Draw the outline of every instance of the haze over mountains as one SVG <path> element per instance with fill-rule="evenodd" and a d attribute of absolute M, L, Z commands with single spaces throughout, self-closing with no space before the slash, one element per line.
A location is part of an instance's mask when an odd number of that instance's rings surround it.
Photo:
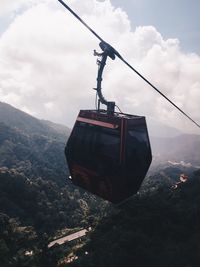
<path fill-rule="evenodd" d="M 4 123 L 8 126 L 13 128 L 20 129 L 23 133 L 34 135 L 32 134 L 43 135 L 49 137 L 56 138 L 60 137 L 62 140 L 64 134 L 64 136 L 65 136 L 69 135 L 70 129 L 65 126 L 59 124 L 53 123 L 49 121 L 36 119 L 36 118 L 18 109 L 17 109 L 10 105 L 2 102 L 0 102 L 0 122 Z"/>
<path fill-rule="evenodd" d="M 150 137 L 167 138 L 178 136 L 184 133 L 177 129 L 173 127 L 165 125 L 164 123 L 157 122 L 155 119 L 146 117 L 148 118 L 145 119 L 147 120 L 148 130 Z"/>
<path fill-rule="evenodd" d="M 188 134 L 183 133 L 176 129 L 159 123 L 154 120 L 148 118 L 148 128 L 152 149 L 152 153 L 156 162 L 161 161 L 173 161 L 189 163 L 196 166 L 200 166 L 200 135 Z M 70 133 L 70 129 L 66 126 L 48 121 L 38 119 L 20 110 L 15 108 L 8 104 L 0 102 L 0 122 L 6 124 L 7 126 L 12 128 L 12 131 L 17 131 L 18 133 L 28 135 L 32 137 L 35 136 L 42 136 L 65 143 Z M 60 151 L 61 155 L 62 153 L 61 158 L 63 158 L 63 151 Z"/>
<path fill-rule="evenodd" d="M 36 134 L 41 134 L 54 136 L 60 134 L 69 135 L 70 129 L 66 126 L 48 121 L 44 120 L 40 120 L 4 102 L 0 102 L 0 122 L 2 122 L 13 128 L 17 128 L 22 130 L 27 133 Z M 150 136 L 155 137 L 172 137 L 183 134 L 182 132 L 175 128 L 159 123 L 153 119 L 147 117 L 148 129 Z"/>

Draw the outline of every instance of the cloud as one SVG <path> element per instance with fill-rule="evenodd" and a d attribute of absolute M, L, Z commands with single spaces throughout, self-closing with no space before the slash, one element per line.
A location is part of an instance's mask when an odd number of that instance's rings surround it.
<path fill-rule="evenodd" d="M 19 0 L 15 1 L 13 0 L 9 1 L 5 0 L 1 0 L 0 3 L 0 17 L 4 17 L 8 15 L 9 14 L 11 16 L 16 15 L 21 11 L 30 7 L 36 5 L 40 3 L 48 3 L 52 0 Z"/>
<path fill-rule="evenodd" d="M 1 0 L 0 5 L 0 17 L 3 16 L 4 16 L 11 12 L 11 13 L 17 10 L 19 10 L 17 9 L 21 7 L 28 1 L 26 0 L 10 1 L 5 0 Z"/>
<path fill-rule="evenodd" d="M 72 126 L 74 120 L 79 109 L 94 108 L 95 93 L 92 89 L 96 84 L 97 66 L 95 65 L 96 59 L 93 55 L 93 49 L 100 50 L 97 40 L 70 14 L 57 2 L 52 0 L 44 1 L 30 1 L 24 10 L 14 18 L 12 22 L 0 39 L 0 95 L 1 101 L 5 101 L 38 117 L 60 122 Z M 166 95 L 197 120 L 199 120 L 200 110 L 199 106 L 200 92 L 200 57 L 195 54 L 186 54 L 181 51 L 179 41 L 175 39 L 163 39 L 162 35 L 152 26 L 142 26 L 132 29 L 126 13 L 120 9 L 115 9 L 108 0 L 104 1 L 86 0 L 82 3 L 77 0 L 70 0 L 69 5 L 107 41 L 111 43 L 131 64 L 154 84 L 162 90 Z M 137 76 L 118 59 L 114 61 L 109 60 L 105 68 L 103 84 L 103 91 L 107 99 L 114 99 L 124 112 L 149 116 L 181 129 L 190 128 L 193 132 L 195 128 L 189 122 Z"/>

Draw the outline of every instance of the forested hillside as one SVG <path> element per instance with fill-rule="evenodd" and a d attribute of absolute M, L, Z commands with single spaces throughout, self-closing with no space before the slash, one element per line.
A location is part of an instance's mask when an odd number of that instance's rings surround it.
<path fill-rule="evenodd" d="M 126 202 L 118 206 L 114 206 L 72 185 L 68 177 L 69 175 L 64 154 L 64 149 L 69 133 L 69 129 L 61 125 L 37 119 L 4 103 L 0 103 L 0 260 L 0 267 L 45 267 L 65 266 L 71 254 L 75 260 L 67 265 L 72 266 L 93 266 L 97 267 L 118 266 L 142 267 L 157 266 L 194 267 L 199 266 L 200 258 L 199 232 L 200 216 L 200 173 L 198 169 L 199 163 L 199 136 L 191 135 L 184 135 L 168 138 L 151 138 L 153 146 L 153 166 L 144 181 L 138 194 L 132 197 Z M 65 233 L 92 226 L 92 232 L 81 242 L 69 243 L 65 247 L 57 246 L 48 249 L 47 245 L 55 237 L 64 231 Z M 174 189 L 174 185 L 178 182 L 181 173 L 185 173 L 189 178 L 187 182 Z"/>
<path fill-rule="evenodd" d="M 6 103 L 2 102 L 0 102 L 0 122 L 2 122 L 8 126 L 15 128 L 26 134 L 30 135 L 34 135 L 35 134 L 41 136 L 50 137 L 54 139 L 58 139 L 64 142 L 65 142 L 66 136 L 68 136 L 70 131 L 69 128 L 66 127 L 62 125 L 43 120 L 40 120 Z"/>
<path fill-rule="evenodd" d="M 45 257 L 42 253 L 48 243 L 53 237 L 58 230 L 88 227 L 89 225 L 96 224 L 98 220 L 106 210 L 107 203 L 73 186 L 68 178 L 69 175 L 64 154 L 64 148 L 68 137 L 69 131 L 67 127 L 46 121 L 39 120 L 31 116 L 4 103 L 0 103 L 0 219 L 1 223 L 0 232 L 0 257 L 3 261 L 2 266 L 30 266 L 38 261 L 36 265 L 40 266 L 41 262 L 45 261 Z M 33 255 L 31 259 L 24 254 L 28 249 L 32 251 Z M 29 238 L 33 244 L 30 246 Z"/>
<path fill-rule="evenodd" d="M 28 134 L 24 132 L 18 128 L 12 128 L 5 124 L 0 122 L 0 167 L 6 167 L 10 169 L 12 168 L 23 174 L 27 175 L 30 179 L 34 179 L 41 176 L 43 180 L 44 179 L 52 180 L 61 185 L 66 184 L 67 178 L 67 169 L 66 162 L 63 151 L 64 146 L 64 142 L 56 140 L 56 139 L 37 134 Z"/>
<path fill-rule="evenodd" d="M 111 216 L 103 219 L 99 224 L 84 247 L 76 251 L 76 254 L 79 258 L 68 266 L 82 266 L 110 267 L 112 266 L 119 267 L 123 266 L 130 267 L 136 266 L 141 267 L 158 266 L 167 267 L 171 266 L 180 267 L 198 267 L 200 262 L 200 244 L 199 240 L 200 234 L 200 171 L 196 171 L 187 183 L 181 185 L 175 190 L 170 187 L 169 179 L 166 183 L 162 176 L 160 176 L 160 181 L 151 179 L 151 187 L 153 190 L 147 191 L 143 189 L 140 193 L 116 209 Z"/>

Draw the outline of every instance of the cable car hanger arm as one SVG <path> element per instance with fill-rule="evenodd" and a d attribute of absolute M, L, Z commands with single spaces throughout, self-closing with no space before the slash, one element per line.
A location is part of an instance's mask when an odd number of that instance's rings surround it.
<path fill-rule="evenodd" d="M 99 67 L 98 69 L 97 84 L 97 88 L 93 88 L 97 91 L 98 98 L 99 96 L 98 105 L 98 109 L 96 110 L 100 111 L 100 103 L 101 103 L 107 106 L 107 114 L 113 115 L 115 110 L 115 102 L 111 101 L 107 101 L 104 97 L 102 93 L 102 89 L 101 87 L 103 71 L 106 64 L 106 62 L 108 55 L 113 61 L 115 58 L 115 56 L 114 49 L 103 42 L 99 42 L 101 43 L 99 44 L 103 52 L 101 53 L 96 52 L 96 50 L 94 50 L 94 55 L 98 57 L 102 57 L 100 61 L 98 58 L 97 63 Z"/>
<path fill-rule="evenodd" d="M 188 115 L 173 102 L 166 96 L 156 87 L 141 74 L 126 61 L 119 53 L 119 52 L 114 49 L 111 45 L 106 42 L 90 27 L 69 7 L 64 1 L 60 0 L 58 0 L 63 6 L 79 20 L 87 29 L 101 41 L 100 46 L 101 48 L 101 44 L 102 42 L 103 46 L 108 48 L 108 50 L 112 51 L 114 54 L 115 55 L 120 59 L 133 71 L 155 90 L 171 104 L 177 109 L 192 122 L 198 127 L 200 128 L 200 124 L 199 124 L 196 122 Z M 113 59 L 111 55 L 109 54 L 107 55 Z"/>

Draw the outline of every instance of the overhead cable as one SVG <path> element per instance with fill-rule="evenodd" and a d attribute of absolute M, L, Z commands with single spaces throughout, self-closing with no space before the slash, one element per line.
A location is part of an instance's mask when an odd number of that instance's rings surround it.
<path fill-rule="evenodd" d="M 86 28 L 102 42 L 113 49 L 115 55 L 120 59 L 133 71 L 155 90 L 171 104 L 177 109 L 192 122 L 198 127 L 200 128 L 200 124 L 199 124 L 195 121 L 187 114 L 172 101 L 163 93 L 156 87 L 147 79 L 134 68 L 121 56 L 117 50 L 116 50 L 110 45 L 101 38 L 97 33 L 80 18 L 65 2 L 61 0 L 58 0 L 63 6 L 79 20 Z"/>

